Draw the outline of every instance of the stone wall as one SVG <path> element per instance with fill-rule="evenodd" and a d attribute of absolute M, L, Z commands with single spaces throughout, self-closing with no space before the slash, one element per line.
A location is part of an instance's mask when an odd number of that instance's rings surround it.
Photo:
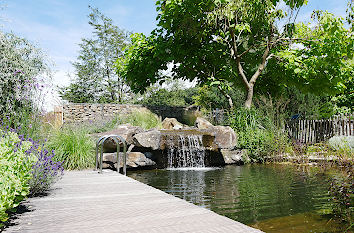
<path fill-rule="evenodd" d="M 144 106 L 140 105 L 118 104 L 102 104 L 80 103 L 70 103 L 63 106 L 63 123 L 75 123 L 91 121 L 104 120 L 110 119 L 119 114 L 125 115 L 137 110 L 147 110 L 147 109 L 161 117 L 162 120 L 167 117 L 171 117 L 175 118 L 179 121 L 186 124 L 193 124 L 195 119 L 198 114 L 198 110 L 194 107 L 193 109 L 181 107 L 157 106 Z"/>

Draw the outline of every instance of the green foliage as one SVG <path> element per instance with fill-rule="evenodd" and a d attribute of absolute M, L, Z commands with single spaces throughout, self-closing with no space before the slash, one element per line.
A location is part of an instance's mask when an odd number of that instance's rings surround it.
<path fill-rule="evenodd" d="M 352 152 L 354 155 L 354 136 L 335 136 L 331 138 L 330 138 L 328 142 L 332 149 L 343 152 L 345 151 Z"/>
<path fill-rule="evenodd" d="M 353 59 L 354 49 L 354 36 L 349 30 L 345 28 L 342 18 L 338 18 L 327 12 L 316 12 L 313 17 L 319 21 L 316 22 L 318 26 L 314 27 L 301 23 L 297 25 L 295 35 L 299 38 L 305 38 L 297 45 L 290 49 L 278 52 L 277 54 L 282 60 L 281 65 L 285 66 L 285 71 L 284 76 L 288 79 L 287 83 L 294 85 L 299 89 L 305 92 L 310 92 L 320 95 L 327 94 L 336 94 L 348 88 L 344 85 L 352 78 L 353 70 L 352 66 L 346 59 Z"/>
<path fill-rule="evenodd" d="M 67 126 L 57 130 L 53 131 L 48 139 L 47 145 L 50 150 L 54 149 L 56 153 L 53 158 L 54 161 L 63 161 L 63 168 L 70 170 L 79 169 L 94 168 L 95 156 L 94 152 L 95 146 L 93 139 L 89 136 L 87 130 L 83 128 L 71 126 Z"/>
<path fill-rule="evenodd" d="M 18 130 L 27 136 L 33 137 L 38 131 L 39 116 L 42 111 L 44 100 L 44 88 L 49 85 L 50 77 L 50 66 L 48 65 L 46 57 L 42 51 L 27 40 L 10 33 L 4 33 L 0 31 L 0 104 L 1 120 L 7 125 L 13 128 L 22 127 Z"/>
<path fill-rule="evenodd" d="M 122 56 L 122 51 L 128 44 L 128 37 L 126 32 L 114 25 L 111 19 L 106 17 L 97 9 L 90 7 L 91 11 L 89 18 L 89 24 L 92 25 L 94 37 L 86 39 L 85 37 L 80 45 L 80 54 L 77 59 L 73 64 L 75 71 L 75 76 L 71 83 L 68 87 L 61 88 L 61 94 L 62 98 L 76 103 L 98 103 L 117 102 L 121 103 L 126 100 L 126 95 L 129 89 L 125 84 L 120 76 L 115 73 L 114 62 Z"/>
<path fill-rule="evenodd" d="M 120 116 L 121 122 L 126 124 L 127 123 L 128 123 L 134 126 L 138 126 L 144 129 L 159 128 L 163 127 L 162 126 L 161 121 L 157 115 L 147 110 L 137 110 L 133 112 L 132 113 L 125 116 Z"/>
<path fill-rule="evenodd" d="M 283 153 L 289 148 L 289 141 L 285 133 L 277 128 L 269 117 L 265 115 L 260 111 L 254 108 L 248 109 L 244 108 L 240 108 L 232 112 L 228 116 L 228 124 L 237 132 L 238 138 L 238 147 L 242 149 L 246 149 L 248 153 L 249 158 L 254 162 L 263 162 L 265 159 L 265 157 L 269 157 Z"/>
<path fill-rule="evenodd" d="M 184 88 L 180 83 L 171 81 L 169 84 L 169 87 L 164 88 L 153 86 L 148 88 L 143 95 L 139 99 L 136 103 L 141 104 L 148 106 L 189 106 L 194 104 L 193 96 L 197 94 L 197 88 Z"/>
<path fill-rule="evenodd" d="M 276 8 L 279 1 L 268 0 L 236 1 L 213 1 L 205 0 L 201 1 L 191 0 L 185 1 L 178 0 L 174 1 L 157 1 L 158 19 L 158 28 L 153 31 L 149 37 L 139 34 L 132 37 L 132 45 L 126 52 L 126 59 L 121 67 L 127 81 L 134 91 L 142 91 L 151 84 L 160 81 L 164 81 L 165 77 L 158 71 L 166 69 L 167 65 L 173 63 L 173 73 L 175 78 L 184 78 L 192 80 L 197 77 L 200 84 L 212 83 L 224 90 L 224 85 L 227 81 L 234 85 L 240 85 L 252 94 L 250 100 L 253 94 L 253 85 L 264 69 L 267 61 L 273 57 L 271 53 L 277 49 L 284 49 L 285 44 L 281 43 L 284 37 L 288 38 L 285 34 L 289 34 L 293 27 L 288 26 L 283 34 L 275 26 L 275 21 L 284 19 L 286 14 L 281 10 Z M 285 1 L 293 9 L 299 7 L 306 1 Z M 250 77 L 245 77 L 246 73 Z"/>
<path fill-rule="evenodd" d="M 0 188 L 1 192 L 0 197 L 0 224 L 8 219 L 7 211 L 14 211 L 19 204 L 29 193 L 30 187 L 28 183 L 31 178 L 31 173 L 32 165 L 37 159 L 35 155 L 27 155 L 26 151 L 30 149 L 32 145 L 32 143 L 28 141 L 21 141 L 16 133 L 10 132 L 5 134 L 1 131 L 2 136 L 0 139 Z"/>
<path fill-rule="evenodd" d="M 195 101 L 197 105 L 202 107 L 202 108 L 210 110 L 218 108 L 221 109 L 229 109 L 230 107 L 228 100 L 225 96 L 225 95 L 220 92 L 217 86 L 202 85 L 204 86 L 198 88 L 198 94 L 194 96 Z M 235 109 L 236 108 L 240 108 L 243 104 L 245 96 L 245 95 L 244 91 L 243 91 L 238 88 L 232 88 L 227 91 L 227 96 L 228 94 L 231 98 Z"/>

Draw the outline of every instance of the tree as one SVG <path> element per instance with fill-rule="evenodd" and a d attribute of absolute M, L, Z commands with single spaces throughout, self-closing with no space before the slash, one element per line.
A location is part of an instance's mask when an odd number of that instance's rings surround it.
<path fill-rule="evenodd" d="M 284 85 L 293 85 L 298 82 L 300 89 L 304 83 L 306 90 L 314 89 L 316 85 L 311 87 L 307 83 L 315 84 L 322 83 L 321 88 L 323 92 L 327 87 L 332 90 L 342 82 L 343 77 L 339 77 L 326 72 L 318 73 L 322 76 L 311 75 L 300 77 L 295 61 L 282 56 L 291 50 L 299 56 L 303 53 L 315 59 L 316 53 L 296 48 L 303 40 L 305 44 L 311 43 L 313 36 L 301 33 L 303 26 L 296 27 L 294 23 L 296 12 L 306 1 L 300 0 L 294 0 L 284 1 L 288 8 L 288 13 L 278 8 L 280 1 L 262 0 L 243 1 L 229 0 L 198 1 L 194 0 L 176 0 L 172 1 L 157 1 L 157 10 L 161 12 L 158 17 L 158 26 L 149 37 L 139 34 L 132 38 L 133 46 L 126 51 L 127 57 L 124 63 L 123 74 L 134 91 L 142 91 L 152 83 L 165 80 L 159 71 L 165 69 L 168 63 L 174 63 L 173 73 L 175 78 L 196 79 L 202 84 L 216 84 L 220 90 L 232 88 L 225 85 L 230 83 L 234 86 L 242 86 L 246 92 L 247 96 L 244 106 L 250 109 L 256 84 L 260 78 L 274 82 L 273 88 Z M 326 32 L 317 43 L 318 47 L 324 43 L 325 48 L 320 50 L 328 53 L 331 59 L 324 59 L 327 66 L 332 61 L 351 54 L 343 50 L 350 45 L 350 37 L 348 37 L 348 31 L 342 30 L 341 20 L 330 17 L 326 17 L 318 22 L 325 25 L 327 20 L 339 22 L 325 26 L 340 39 L 349 38 L 339 43 L 332 45 L 333 36 Z M 312 35 L 320 35 L 323 31 L 323 25 L 312 31 Z M 277 71 L 283 70 L 291 75 L 292 79 Z M 334 62 L 339 70 L 344 63 Z M 283 63 L 290 63 L 294 64 L 286 67 Z M 334 51 L 328 49 L 331 45 Z M 283 27 L 277 26 L 277 24 L 284 25 Z M 268 64 L 273 64 L 268 69 Z"/>
<path fill-rule="evenodd" d="M 84 38 L 80 44 L 80 54 L 77 59 L 77 61 L 73 63 L 75 70 L 75 76 L 70 85 L 67 87 L 61 89 L 61 97 L 73 102 L 117 102 L 121 103 L 124 99 L 124 95 L 128 92 L 128 88 L 124 83 L 121 77 L 115 73 L 114 62 L 122 56 L 122 50 L 128 45 L 127 33 L 114 25 L 111 19 L 105 16 L 99 11 L 99 10 L 89 6 L 92 12 L 89 15 L 89 23 L 93 28 L 93 38 Z"/>
<path fill-rule="evenodd" d="M 140 45 L 131 52 L 131 60 L 127 65 L 127 78 L 130 84 L 142 76 L 133 66 L 138 66 L 143 69 L 143 73 L 150 69 L 149 79 L 139 86 L 143 87 L 158 78 L 150 78 L 158 74 L 158 69 L 163 68 L 169 62 L 174 62 L 175 66 L 173 70 L 176 77 L 182 77 L 191 79 L 198 78 L 201 83 L 209 83 L 218 82 L 221 90 L 225 89 L 223 81 L 228 81 L 234 84 L 243 84 L 247 91 L 248 95 L 245 106 L 250 107 L 253 95 L 254 84 L 264 69 L 267 61 L 272 57 L 271 50 L 281 44 L 283 38 L 289 39 L 286 33 L 291 32 L 291 26 L 281 34 L 275 26 L 275 21 L 285 18 L 283 11 L 275 9 L 278 1 L 264 1 L 260 0 L 246 1 L 222 1 L 218 0 L 210 1 L 197 1 L 191 0 L 185 1 L 178 0 L 174 1 L 157 1 L 157 8 L 160 12 L 158 27 L 149 38 L 137 37 L 146 40 L 142 43 L 136 40 Z M 305 1 L 292 1 L 286 3 L 295 9 L 302 5 Z M 144 61 L 145 65 L 137 64 L 137 60 L 152 60 L 154 57 L 154 63 Z M 253 74 L 249 80 L 246 74 Z"/>
<path fill-rule="evenodd" d="M 20 126 L 24 128 L 28 127 L 35 119 L 30 118 L 34 114 L 42 111 L 43 103 L 43 92 L 51 77 L 50 66 L 47 61 L 46 57 L 42 51 L 27 40 L 10 33 L 4 33 L 0 31 L 0 112 L 1 120 L 6 122 L 11 127 L 16 127 Z"/>

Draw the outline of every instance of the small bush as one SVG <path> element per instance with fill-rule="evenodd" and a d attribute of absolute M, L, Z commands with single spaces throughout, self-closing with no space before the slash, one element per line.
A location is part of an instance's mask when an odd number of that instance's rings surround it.
<path fill-rule="evenodd" d="M 128 123 L 134 126 L 138 126 L 144 129 L 159 128 L 163 127 L 162 126 L 161 121 L 156 114 L 153 113 L 147 110 L 142 110 L 138 111 L 135 111 L 130 114 L 126 116 L 121 116 L 120 118 L 122 123 Z"/>
<path fill-rule="evenodd" d="M 335 136 L 331 138 L 330 137 L 329 142 L 328 142 L 331 148 L 337 151 L 343 151 L 354 152 L 354 136 Z"/>
<path fill-rule="evenodd" d="M 62 161 L 56 162 L 52 159 L 55 155 L 54 150 L 50 153 L 44 148 L 43 144 L 41 148 L 38 144 L 34 147 L 36 152 L 37 157 L 37 161 L 33 164 L 31 173 L 32 177 L 29 182 L 30 188 L 30 196 L 36 196 L 41 194 L 45 194 L 50 188 L 52 184 L 58 180 L 63 173 Z"/>
<path fill-rule="evenodd" d="M 40 148 L 38 144 L 31 139 L 25 139 L 23 135 L 18 135 L 15 130 L 7 130 L 5 127 L 5 130 L 0 130 L 0 188 L 1 192 L 0 201 L 0 222 L 5 222 L 8 218 L 8 211 L 15 211 L 15 209 L 26 196 L 30 195 L 34 196 L 49 190 L 51 184 L 59 178 L 62 173 L 61 162 L 53 162 L 51 156 L 47 156 L 48 152 L 42 147 Z"/>
<path fill-rule="evenodd" d="M 0 131 L 1 135 L 0 140 L 0 188 L 1 192 L 0 201 L 0 222 L 4 222 L 8 219 L 8 215 L 7 211 L 14 211 L 14 208 L 18 206 L 21 201 L 28 195 L 30 190 L 29 181 L 31 178 L 31 172 L 32 164 L 38 159 L 30 151 L 33 144 L 29 141 L 24 141 L 23 138 L 19 138 L 16 132 L 6 132 Z"/>
<path fill-rule="evenodd" d="M 55 155 L 53 155 L 53 160 L 58 161 L 63 161 L 63 167 L 68 170 L 79 169 L 83 169 L 90 168 L 94 167 L 95 158 L 94 149 L 95 145 L 92 138 L 88 134 L 87 130 L 81 128 L 70 126 L 53 131 L 46 144 L 50 150 L 55 150 Z"/>
<path fill-rule="evenodd" d="M 274 156 L 274 155 L 283 153 L 290 147 L 288 138 L 285 133 L 277 129 L 269 118 L 265 116 L 253 108 L 251 109 L 240 108 L 233 112 L 229 113 L 227 123 L 238 133 L 238 146 L 242 149 L 246 149 L 249 157 L 253 162 L 264 161 L 265 157 Z"/>

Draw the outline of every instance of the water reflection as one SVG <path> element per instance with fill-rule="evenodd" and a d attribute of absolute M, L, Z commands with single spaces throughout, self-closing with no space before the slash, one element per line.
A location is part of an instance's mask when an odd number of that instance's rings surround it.
<path fill-rule="evenodd" d="M 219 169 L 181 170 L 165 170 L 143 171 L 130 172 L 129 176 L 135 179 L 193 203 L 205 207 L 223 215 L 246 224 L 255 224 L 269 219 L 280 218 L 286 216 L 297 216 L 302 213 L 309 213 L 316 214 L 320 212 L 325 212 L 331 207 L 327 190 L 326 176 L 312 169 L 301 167 L 274 165 L 249 165 L 247 166 L 228 166 Z M 300 223 L 306 225 L 306 220 Z"/>

